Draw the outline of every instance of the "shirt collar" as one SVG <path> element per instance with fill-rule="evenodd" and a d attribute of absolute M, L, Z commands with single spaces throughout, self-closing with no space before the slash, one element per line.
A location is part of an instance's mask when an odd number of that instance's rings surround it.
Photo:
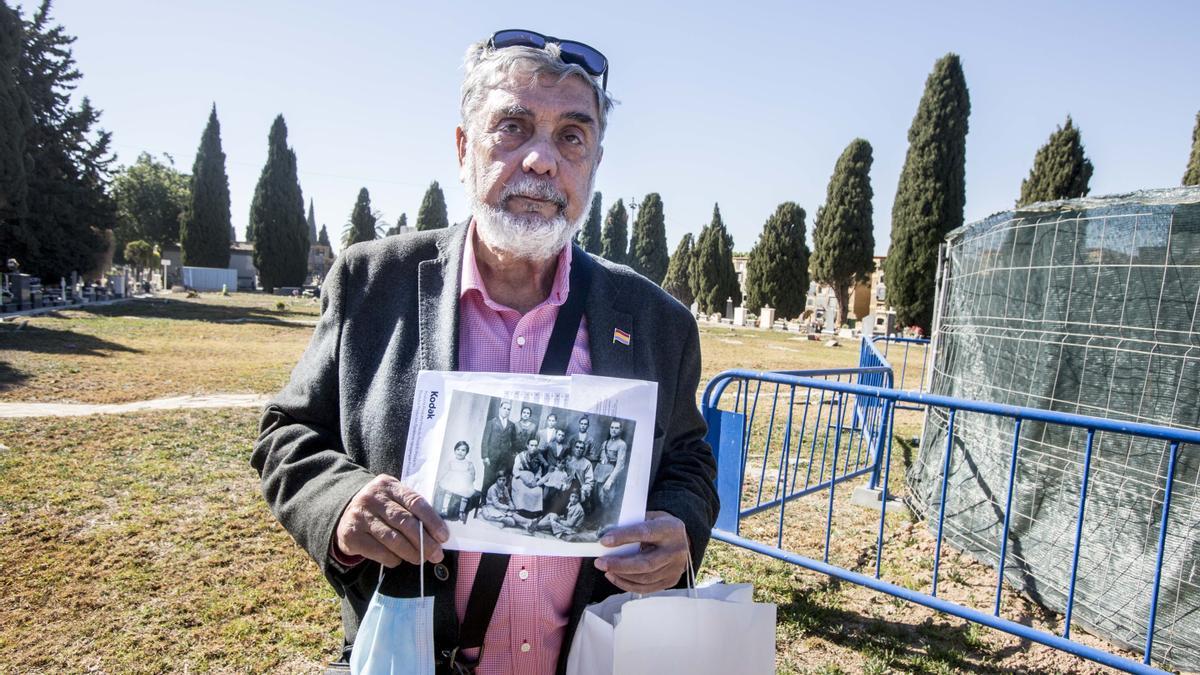
<path fill-rule="evenodd" d="M 474 218 L 469 225 L 463 256 L 460 299 L 464 298 L 471 291 L 477 292 L 488 307 L 495 311 L 507 310 L 514 311 L 510 308 L 494 301 L 489 294 L 477 264 L 474 245 L 477 238 Z M 550 293 L 540 305 L 561 306 L 566 300 L 569 293 L 570 268 L 572 261 L 572 246 L 569 242 L 558 255 L 556 272 Z"/>

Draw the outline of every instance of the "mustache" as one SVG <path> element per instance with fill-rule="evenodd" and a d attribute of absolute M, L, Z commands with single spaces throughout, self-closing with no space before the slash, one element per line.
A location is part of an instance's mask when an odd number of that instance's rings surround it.
<path fill-rule="evenodd" d="M 504 187 L 500 196 L 501 205 L 506 206 L 513 197 L 522 197 L 553 202 L 561 212 L 566 208 L 566 197 L 550 181 L 537 179 L 527 175 L 523 175 Z"/>

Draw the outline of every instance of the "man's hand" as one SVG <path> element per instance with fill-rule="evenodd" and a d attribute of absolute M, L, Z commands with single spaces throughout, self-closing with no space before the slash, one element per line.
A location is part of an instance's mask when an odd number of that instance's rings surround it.
<path fill-rule="evenodd" d="M 441 543 L 447 540 L 449 533 L 445 522 L 428 503 L 415 492 L 404 486 L 393 476 L 381 474 L 364 486 L 350 501 L 339 520 L 335 532 L 335 543 L 339 551 L 350 556 L 362 556 L 392 568 L 402 561 L 417 564 L 420 558 L 419 548 L 422 524 L 425 532 L 424 551 L 426 561 L 437 563 L 443 559 Z"/>
<path fill-rule="evenodd" d="M 626 591 L 648 593 L 662 590 L 674 586 L 686 569 L 688 557 L 688 543 L 685 526 L 681 520 L 665 512 L 659 511 L 649 511 L 645 522 L 615 528 L 604 535 L 600 542 L 606 546 L 616 546 L 635 542 L 641 544 L 641 551 L 635 554 L 622 556 L 611 555 L 598 558 L 595 563 L 596 568 L 607 573 L 606 578 L 616 586 Z"/>

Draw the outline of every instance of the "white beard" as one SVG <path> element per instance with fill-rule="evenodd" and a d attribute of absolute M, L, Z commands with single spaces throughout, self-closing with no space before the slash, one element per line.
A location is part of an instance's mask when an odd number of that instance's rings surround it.
<path fill-rule="evenodd" d="M 510 184 L 504 186 L 500 199 L 501 207 L 509 198 L 520 196 L 553 201 L 559 206 L 557 215 L 548 219 L 536 212 L 515 213 L 486 204 L 480 195 L 479 183 L 486 182 L 476 173 L 472 151 L 468 150 L 465 160 L 465 167 L 468 178 L 464 183 L 477 234 L 485 245 L 492 249 L 523 260 L 542 261 L 556 257 L 578 231 L 587 212 L 583 211 L 575 221 L 569 221 L 564 214 L 566 199 L 547 179 L 539 179 L 524 173 L 518 174 Z M 595 173 L 587 188 L 588 204 L 590 202 Z"/>

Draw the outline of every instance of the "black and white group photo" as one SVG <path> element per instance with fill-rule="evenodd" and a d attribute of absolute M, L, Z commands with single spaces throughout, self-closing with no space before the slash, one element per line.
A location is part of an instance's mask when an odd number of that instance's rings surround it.
<path fill-rule="evenodd" d="M 451 400 L 432 504 L 453 528 L 455 524 L 487 527 L 521 537 L 552 538 L 564 542 L 585 543 L 596 542 L 606 529 L 619 522 L 628 474 L 629 455 L 636 425 L 629 419 L 581 412 L 559 407 L 460 391 Z"/>

